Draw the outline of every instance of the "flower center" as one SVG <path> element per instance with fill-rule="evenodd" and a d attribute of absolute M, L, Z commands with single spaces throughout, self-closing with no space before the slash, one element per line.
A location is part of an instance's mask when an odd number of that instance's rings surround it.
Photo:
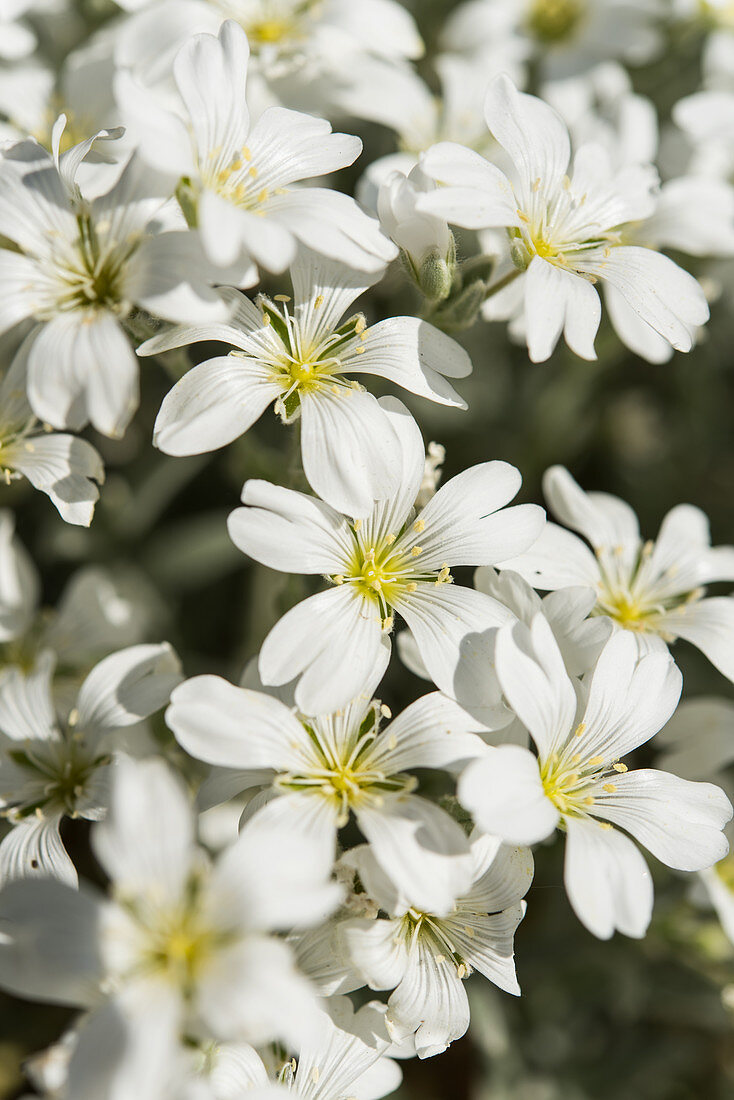
<path fill-rule="evenodd" d="M 601 756 L 584 757 L 579 753 L 573 753 L 573 741 L 558 753 L 552 753 L 545 761 L 539 761 L 540 777 L 546 795 L 563 816 L 587 816 L 596 801 L 591 789 L 599 789 L 610 794 L 616 789 L 613 781 L 616 775 L 627 771 L 627 766 L 619 762 L 609 763 Z M 574 738 L 581 738 L 586 730 L 585 724 L 581 722 L 574 732 Z"/>
<path fill-rule="evenodd" d="M 57 740 L 26 742 L 23 748 L 11 749 L 7 754 L 13 764 L 24 772 L 26 781 L 22 787 L 4 795 L 5 803 L 13 803 L 8 815 L 15 820 L 23 819 L 35 813 L 39 814 L 60 812 L 72 817 L 77 816 L 77 805 L 85 793 L 95 771 L 109 762 L 110 756 L 93 756 L 79 730 Z"/>
<path fill-rule="evenodd" d="M 281 789 L 321 795 L 339 807 L 338 826 L 346 824 L 350 810 L 367 800 L 379 804 L 383 793 L 414 789 L 418 782 L 413 777 L 401 774 L 392 775 L 372 765 L 372 751 L 379 736 L 380 710 L 378 702 L 372 702 L 360 724 L 349 729 L 339 725 L 339 716 L 331 716 L 320 719 L 301 719 L 310 741 L 310 747 L 303 768 L 279 775 L 275 785 Z"/>
<path fill-rule="evenodd" d="M 527 26 L 530 33 L 543 43 L 556 43 L 572 37 L 582 23 L 588 11 L 588 0 L 532 0 L 527 17 Z"/>
<path fill-rule="evenodd" d="M 457 976 L 461 979 L 468 977 L 472 970 L 468 962 L 456 948 L 450 931 L 445 922 L 433 915 L 412 908 L 402 917 L 398 935 L 403 937 L 410 948 L 420 937 L 431 943 L 438 962 L 450 958 L 457 968 Z"/>
<path fill-rule="evenodd" d="M 36 314 L 39 319 L 51 319 L 60 311 L 73 310 L 102 309 L 119 314 L 127 313 L 130 305 L 124 301 L 122 290 L 125 265 L 139 244 L 138 238 L 131 237 L 123 243 L 107 242 L 102 239 L 92 219 L 86 214 L 78 214 L 79 235 L 71 250 L 65 250 L 54 257 L 51 275 L 53 289 L 47 311 L 42 308 Z"/>
<path fill-rule="evenodd" d="M 431 582 L 437 584 L 451 583 L 453 579 L 448 564 L 443 563 L 440 570 L 423 570 L 419 567 L 422 547 L 409 540 L 404 532 L 398 537 L 392 533 L 372 539 L 370 530 L 364 531 L 361 520 L 356 520 L 352 528 L 354 547 L 349 571 L 332 577 L 332 581 L 337 584 L 349 583 L 355 587 L 359 594 L 368 599 L 380 608 L 384 630 L 391 630 L 393 623 L 391 610 L 399 601 L 403 595 L 415 592 L 419 582 Z M 424 528 L 424 522 L 418 517 L 411 529 L 419 534 Z"/>
<path fill-rule="evenodd" d="M 734 28 L 734 4 L 733 0 L 698 0 L 698 5 L 701 17 L 705 22 L 717 27 Z"/>
<path fill-rule="evenodd" d="M 650 565 L 654 544 L 647 541 L 631 561 L 621 548 L 604 548 L 596 551 L 601 577 L 597 592 L 597 603 L 590 614 L 608 616 L 625 629 L 641 633 L 654 633 L 666 638 L 663 619 L 667 613 L 681 610 L 700 599 L 705 592 L 701 587 L 679 593 L 671 593 L 669 583 L 673 568 L 661 574 L 652 573 Z"/>

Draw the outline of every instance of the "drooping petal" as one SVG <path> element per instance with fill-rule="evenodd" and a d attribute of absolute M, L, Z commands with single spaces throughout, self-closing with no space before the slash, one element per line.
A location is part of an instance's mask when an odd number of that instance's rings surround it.
<path fill-rule="evenodd" d="M 478 826 L 485 832 L 500 837 L 510 844 L 526 845 L 535 843 L 551 835 L 559 820 L 558 810 L 546 795 L 540 777 L 537 759 L 526 749 L 516 745 L 503 745 L 489 750 L 485 756 L 472 762 L 459 779 L 457 794 L 462 805 L 471 812 Z"/>
<path fill-rule="evenodd" d="M 500 912 L 517 903 L 525 896 L 532 882 L 534 869 L 533 856 L 529 849 L 524 847 L 511 847 L 500 842 L 499 838 L 481 832 L 475 829 L 470 836 L 471 849 L 474 866 L 474 882 L 463 899 L 464 905 L 476 911 Z"/>
<path fill-rule="evenodd" d="M 420 212 L 436 216 L 468 229 L 477 229 L 518 225 L 517 203 L 510 182 L 502 172 L 478 153 L 454 142 L 442 142 L 432 146 L 421 157 L 420 164 L 422 172 L 441 186 L 418 196 L 415 208 Z"/>
<path fill-rule="evenodd" d="M 262 646 L 259 661 L 260 674 L 265 683 L 286 683 L 300 675 L 296 691 L 296 701 L 300 710 L 307 714 L 320 714 L 333 712 L 348 704 L 371 678 L 381 655 L 386 662 L 390 640 L 383 634 L 379 609 L 369 600 L 356 597 L 344 587 L 337 586 L 307 599 L 286 613 L 271 630 Z"/>
<path fill-rule="evenodd" d="M 396 1041 L 414 1033 L 416 1052 L 420 1058 L 431 1057 L 444 1051 L 450 1043 L 464 1034 L 469 1026 L 469 1006 L 462 980 L 458 977 L 456 963 L 420 934 L 409 955 L 407 967 L 400 983 L 389 999 L 387 1019 L 388 1026 Z"/>
<path fill-rule="evenodd" d="M 514 934 L 525 913 L 524 902 L 507 908 L 503 911 L 487 915 L 473 913 L 461 908 L 457 915 L 446 920 L 445 924 L 458 953 L 468 964 L 501 989 L 516 996 L 521 994 L 516 974 L 514 959 Z"/>
<path fill-rule="evenodd" d="M 82 684 L 77 702 L 79 728 L 98 737 L 123 727 L 135 724 L 158 710 L 168 701 L 171 691 L 182 680 L 180 662 L 168 642 L 158 645 L 146 644 L 129 647 L 107 657 L 91 671 Z"/>
<path fill-rule="evenodd" d="M 154 426 L 154 444 L 166 454 L 177 455 L 199 454 L 225 446 L 246 432 L 282 391 L 282 387 L 272 382 L 269 372 L 237 357 L 228 355 L 200 363 L 182 377 L 164 398 Z"/>
<path fill-rule="evenodd" d="M 565 819 L 567 834 L 564 873 L 564 880 L 569 900 L 579 920 L 599 939 L 609 939 L 616 929 L 628 936 L 641 939 L 645 934 L 652 914 L 653 894 L 652 879 L 644 858 L 631 840 L 614 829 L 589 819 L 570 817 Z"/>
<path fill-rule="evenodd" d="M 37 416 L 57 428 L 80 428 L 89 420 L 103 434 L 113 437 L 122 436 L 139 402 L 138 364 L 128 340 L 113 314 L 101 311 L 95 314 L 72 311 L 57 316 L 41 328 L 30 350 L 28 381 L 29 400 Z"/>
<path fill-rule="evenodd" d="M 625 829 L 662 862 L 679 870 L 696 871 L 708 868 L 726 855 L 729 845 L 721 829 L 732 818 L 732 806 L 721 788 L 711 783 L 695 782 L 658 770 L 642 769 L 615 776 L 614 782 L 594 789 L 594 813 Z"/>
<path fill-rule="evenodd" d="M 352 517 L 364 517 L 373 509 L 375 500 L 384 500 L 392 495 L 398 486 L 401 454 L 400 442 L 389 418 L 374 397 L 366 392 L 341 386 L 331 389 L 328 383 L 315 392 L 304 391 L 301 396 L 302 448 L 304 473 L 315 492 L 336 509 Z"/>
<path fill-rule="evenodd" d="M 91 522 L 99 491 L 94 482 L 104 481 L 104 465 L 98 452 L 88 441 L 68 435 L 55 433 L 44 436 L 35 436 L 3 447 L 3 464 L 23 474 L 34 487 L 47 494 L 66 522 L 87 527 Z"/>
<path fill-rule="evenodd" d="M 472 864 L 467 840 L 462 828 L 441 809 L 425 799 L 411 794 L 386 795 L 380 805 L 372 805 L 369 801 L 354 808 L 360 828 L 371 845 L 376 859 L 409 903 L 417 909 L 443 915 L 450 911 L 455 900 L 468 889 L 471 880 Z"/>
<path fill-rule="evenodd" d="M 589 281 L 570 271 L 564 270 L 536 255 L 528 267 L 525 285 L 525 322 L 529 357 L 534 362 L 543 362 L 551 356 L 562 330 L 569 348 L 583 359 L 596 360 L 594 342 L 601 318 L 601 302 L 597 291 Z"/>

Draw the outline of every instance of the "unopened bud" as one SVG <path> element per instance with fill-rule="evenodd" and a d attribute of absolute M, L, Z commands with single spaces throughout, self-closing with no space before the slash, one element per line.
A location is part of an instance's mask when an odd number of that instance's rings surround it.
<path fill-rule="evenodd" d="M 438 248 L 434 247 L 423 256 L 418 273 L 418 284 L 425 297 L 433 301 L 443 300 L 448 296 L 451 290 L 453 279 L 453 272 Z"/>

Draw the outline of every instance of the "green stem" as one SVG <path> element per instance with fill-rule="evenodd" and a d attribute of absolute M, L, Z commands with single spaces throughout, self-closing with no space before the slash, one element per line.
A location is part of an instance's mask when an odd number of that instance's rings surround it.
<path fill-rule="evenodd" d="M 487 289 L 484 298 L 485 301 L 499 292 L 509 285 L 522 273 L 520 269 L 514 269 Z"/>

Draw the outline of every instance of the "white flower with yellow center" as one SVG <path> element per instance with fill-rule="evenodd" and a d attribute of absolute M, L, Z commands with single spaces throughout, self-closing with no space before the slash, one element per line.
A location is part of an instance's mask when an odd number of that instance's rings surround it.
<path fill-rule="evenodd" d="M 504 75 L 491 83 L 485 104 L 486 123 L 515 166 L 511 180 L 496 167 L 472 151 L 448 142 L 435 145 L 420 159 L 423 172 L 442 186 L 420 197 L 417 208 L 469 229 L 507 227 L 512 261 L 496 281 L 517 283 L 504 292 L 524 302 L 524 323 L 530 359 L 541 362 L 550 356 L 562 332 L 570 348 L 583 358 L 595 359 L 594 341 L 601 317 L 601 302 L 594 284 L 598 279 L 611 284 L 640 318 L 678 350 L 691 350 L 693 328 L 708 320 L 708 306 L 698 282 L 670 259 L 654 250 L 624 243 L 623 225 L 648 217 L 654 211 L 657 174 L 653 166 L 631 165 L 614 172 L 604 147 L 592 144 L 580 146 L 570 167 L 571 149 L 567 128 L 555 111 L 541 100 L 518 92 Z"/>
<path fill-rule="evenodd" d="M 228 19 L 217 35 L 199 34 L 190 39 L 178 52 L 173 70 L 181 102 L 178 114 L 161 105 L 155 93 L 140 86 L 128 71 L 118 74 L 119 107 L 139 145 L 140 155 L 169 178 L 181 178 L 179 194 L 190 219 L 195 220 L 210 261 L 226 268 L 238 264 L 238 286 L 256 282 L 255 263 L 273 271 L 283 271 L 295 258 L 297 240 L 360 271 L 378 271 L 397 254 L 393 245 L 349 196 L 326 188 L 293 186 L 314 177 L 328 174 L 352 163 L 362 150 L 359 138 L 333 132 L 328 121 L 279 107 L 269 107 L 252 126 L 245 93 L 249 52 L 247 36 L 238 24 Z"/>
<path fill-rule="evenodd" d="M 396 887 L 383 875 L 370 850 L 357 847 L 350 855 L 368 892 L 388 918 L 346 920 L 341 928 L 343 945 L 353 965 L 372 989 L 394 989 L 389 998 L 385 1024 L 396 1042 L 413 1035 L 419 1058 L 436 1055 L 465 1033 L 469 1023 L 469 1006 L 463 982 L 474 970 L 508 993 L 519 995 L 513 955 L 513 935 L 526 910 L 522 899 L 533 878 L 533 857 L 527 849 L 506 847 L 497 838 L 473 834 L 470 838 L 471 866 L 468 886 L 443 910 L 431 911 L 415 905 L 407 886 Z"/>
<path fill-rule="evenodd" d="M 69 1067 L 70 1082 L 85 1072 L 92 1078 L 87 1095 L 131 1095 L 122 1088 L 102 1089 L 102 1083 L 144 1067 L 145 1073 L 171 1074 L 173 1051 L 185 1036 L 205 1036 L 220 1041 L 242 1040 L 259 1045 L 278 1039 L 294 1047 L 309 1030 L 317 1005 L 305 979 L 296 971 L 289 946 L 269 933 L 320 923 L 339 902 L 340 888 L 327 881 L 307 837 L 293 836 L 285 846 L 261 831 L 252 839 L 246 831 L 212 863 L 194 839 L 195 816 L 184 786 L 161 760 L 121 761 L 114 773 L 109 816 L 91 833 L 95 854 L 111 881 L 109 898 L 88 887 L 77 890 L 54 880 L 14 881 L 0 890 L 0 985 L 22 996 L 90 1008 Z M 120 1053 L 121 1031 L 134 1031 L 132 1049 Z M 146 1064 L 146 1052 L 154 1050 L 153 1064 Z M 149 828 L 152 814 L 158 822 L 154 831 Z"/>
<path fill-rule="evenodd" d="M 412 629 L 425 666 L 438 687 L 454 695 L 455 679 L 481 674 L 472 666 L 473 642 L 512 615 L 501 604 L 484 594 L 452 584 L 451 565 L 490 564 L 533 544 L 544 522 L 543 510 L 531 504 L 504 508 L 522 484 L 518 470 L 502 461 L 476 465 L 446 482 L 417 516 L 413 508 L 423 479 L 425 454 L 420 431 L 403 404 L 392 398 L 379 401 L 401 442 L 399 488 L 389 499 L 377 501 L 365 519 L 351 519 L 316 498 L 262 481 L 246 481 L 242 495 L 244 506 L 229 516 L 229 531 L 234 543 L 245 553 L 271 568 L 287 572 L 327 575 L 332 587 L 307 599 L 288 612 L 270 632 L 260 651 L 259 670 L 263 683 L 277 686 L 300 676 L 294 699 L 303 714 L 327 713 L 347 704 L 365 687 L 389 638 L 397 612 Z"/>
<path fill-rule="evenodd" d="M 593 554 L 579 537 L 549 522 L 530 551 L 504 563 L 539 589 L 553 590 L 575 584 L 594 589 L 598 597 L 592 614 L 609 616 L 616 629 L 632 632 L 641 650 L 662 649 L 680 637 L 698 647 L 725 676 L 734 681 L 734 599 L 727 596 L 706 597 L 706 584 L 734 580 L 734 548 L 728 547 L 711 548 L 708 520 L 700 510 L 688 504 L 675 507 L 664 517 L 656 542 L 642 540 L 636 515 L 625 502 L 607 493 L 585 493 L 563 467 L 552 467 L 546 472 L 543 482 L 545 496 L 553 513 L 568 526 L 582 534 L 592 546 Z"/>
<path fill-rule="evenodd" d="M 458 705 L 437 692 L 419 699 L 383 729 L 380 722 L 391 712 L 370 696 L 384 672 L 384 661 L 380 661 L 365 692 L 341 712 L 306 717 L 269 695 L 234 686 L 215 676 L 201 676 L 185 682 L 174 692 L 165 718 L 180 744 L 193 756 L 217 766 L 237 770 L 228 788 L 262 786 L 262 796 L 248 808 L 248 828 L 280 829 L 285 836 L 310 834 L 320 845 L 326 867 L 335 859 L 337 832 L 353 815 L 386 874 L 411 893 L 422 907 L 441 909 L 468 883 L 468 847 L 462 830 L 443 810 L 414 793 L 418 783 L 410 773 L 415 768 L 444 768 L 484 752 L 484 742 L 471 731 L 478 726 Z"/>
<path fill-rule="evenodd" d="M 236 21 L 248 37 L 252 58 L 250 89 L 255 99 L 303 108 L 304 102 L 318 110 L 329 108 L 341 83 L 367 64 L 370 58 L 382 58 L 391 63 L 421 56 L 424 47 L 413 17 L 395 0 L 308 0 L 119 0 L 120 6 L 136 14 L 116 27 L 118 63 L 131 66 L 146 84 L 158 83 L 169 71 L 177 49 L 194 33 L 218 34 L 224 19 Z"/>
<path fill-rule="evenodd" d="M 344 320 L 342 315 L 378 277 L 357 274 L 350 268 L 302 248 L 292 269 L 294 302 L 281 294 L 272 300 L 261 295 L 256 305 L 237 291 L 223 290 L 222 299 L 233 310 L 228 323 L 205 326 L 180 326 L 152 338 L 138 350 L 141 355 L 153 354 L 200 340 L 218 340 L 233 345 L 229 354 L 202 362 L 182 378 L 164 400 L 155 425 L 154 443 L 164 452 L 177 455 L 199 453 L 226 445 L 247 430 L 269 404 L 286 424 L 300 418 L 303 469 L 313 489 L 337 509 L 356 516 L 366 516 L 376 500 L 395 492 L 400 471 L 400 443 L 383 408 L 351 375 L 375 374 L 438 403 L 466 407 L 445 376 L 462 377 L 471 371 L 471 360 L 457 343 L 430 324 L 411 317 L 388 318 L 370 327 L 360 312 Z"/>
<path fill-rule="evenodd" d="M 653 901 L 652 881 L 644 859 L 635 844 L 614 826 L 619 826 L 668 866 L 691 872 L 715 864 L 729 848 L 721 829 L 732 816 L 732 807 L 722 789 L 707 783 L 693 783 L 666 772 L 646 769 L 629 771 L 620 758 L 649 740 L 672 715 L 680 695 L 682 676 L 668 654 L 651 653 L 640 658 L 635 642 L 626 632 L 613 635 L 602 652 L 580 703 L 546 619 L 538 614 L 530 628 L 521 622 L 498 631 L 495 653 L 497 673 L 504 695 L 534 739 L 539 756 L 516 744 L 490 748 L 482 759 L 471 763 L 459 780 L 458 797 L 481 828 L 511 843 L 533 844 L 551 835 L 558 826 L 566 835 L 564 883 L 573 909 L 587 928 L 599 938 L 609 938 L 616 928 L 628 936 L 643 937 L 649 923 Z"/>
<path fill-rule="evenodd" d="M 66 119 L 63 114 L 54 126 L 53 156 L 31 139 L 5 147 L 0 158 L 0 236 L 13 244 L 0 250 L 0 333 L 24 321 L 37 321 L 29 338 L 27 391 L 35 415 L 56 428 L 80 428 L 89 421 L 103 434 L 121 436 L 138 404 L 138 365 L 123 324 L 137 306 L 172 321 L 221 318 L 226 310 L 208 283 L 206 267 L 195 235 L 186 231 L 161 232 L 163 199 L 152 197 L 149 172 L 133 157 L 112 189 L 88 202 L 81 193 L 75 176 L 97 138 L 113 136 L 107 131 L 60 154 L 60 144 Z"/>
<path fill-rule="evenodd" d="M 38 658 L 35 670 L 26 676 L 15 666 L 0 671 L 0 803 L 2 815 L 14 826 L 0 843 L 0 881 L 31 876 L 53 876 L 75 885 L 77 874 L 60 838 L 59 827 L 64 816 L 97 820 L 105 813 L 110 769 L 124 744 L 124 730 L 163 707 L 180 678 L 179 663 L 169 645 L 135 645 L 106 657 L 85 678 L 72 709 L 61 721 L 57 716 L 51 687 L 56 658 L 48 650 Z"/>

